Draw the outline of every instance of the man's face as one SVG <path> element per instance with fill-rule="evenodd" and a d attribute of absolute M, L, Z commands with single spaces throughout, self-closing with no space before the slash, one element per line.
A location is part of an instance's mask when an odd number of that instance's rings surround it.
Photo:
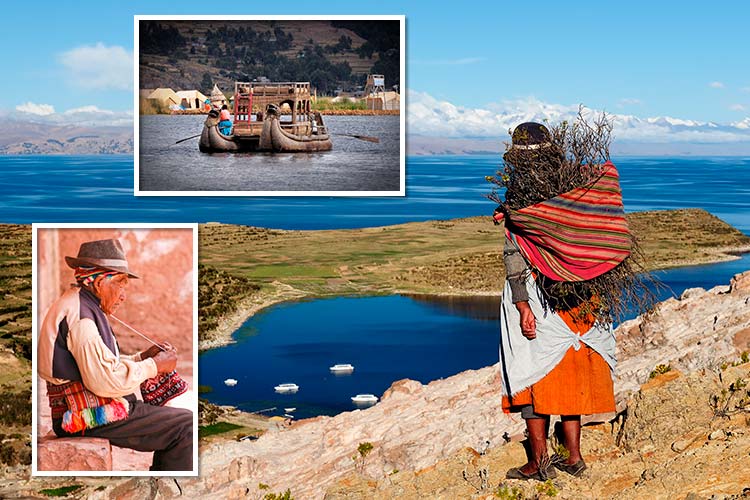
<path fill-rule="evenodd" d="M 128 278 L 126 274 L 118 274 L 113 276 L 97 278 L 94 284 L 94 288 L 100 299 L 102 310 L 107 314 L 113 314 L 126 299 L 126 289 L 129 282 Z"/>

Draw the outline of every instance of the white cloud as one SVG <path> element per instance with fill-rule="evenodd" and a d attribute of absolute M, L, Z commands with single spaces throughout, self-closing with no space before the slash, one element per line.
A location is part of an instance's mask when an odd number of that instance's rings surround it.
<path fill-rule="evenodd" d="M 712 81 L 714 82 L 710 82 L 709 85 L 712 88 L 724 88 L 724 84 L 722 82 L 716 81 Z"/>
<path fill-rule="evenodd" d="M 103 110 L 94 105 L 88 105 L 77 108 L 69 109 L 64 112 L 65 115 L 70 115 L 80 113 L 106 113 L 110 114 L 114 112 L 107 110 Z"/>
<path fill-rule="evenodd" d="M 56 113 L 53 106 L 44 104 L 35 104 L 30 102 L 15 107 L 17 111 L 24 113 L 24 115 L 12 114 L 6 118 L 40 123 L 60 125 L 91 126 L 121 126 L 132 127 L 134 114 L 132 110 L 120 111 L 114 111 L 100 108 L 94 105 L 87 105 Z"/>
<path fill-rule="evenodd" d="M 639 99 L 635 98 L 622 98 L 618 103 L 618 107 L 623 107 L 642 104 L 641 103 L 643 102 Z"/>
<path fill-rule="evenodd" d="M 740 104 L 734 104 L 730 106 L 729 105 L 729 109 L 735 111 L 745 111 L 746 109 L 746 107 L 744 105 Z"/>
<path fill-rule="evenodd" d="M 35 115 L 44 116 L 50 115 L 55 113 L 54 106 L 47 104 L 38 104 L 30 102 L 27 102 L 16 106 L 16 110 L 23 113 L 27 113 Z"/>
<path fill-rule="evenodd" d="M 455 138 L 497 138 L 506 140 L 511 129 L 520 123 L 530 121 L 558 123 L 563 120 L 575 120 L 580 106 L 545 103 L 533 97 L 511 101 L 505 101 L 489 105 L 489 109 L 467 108 L 437 99 L 427 93 L 409 90 L 407 107 L 408 117 L 408 134 L 415 135 Z M 720 124 L 670 117 L 656 117 L 644 118 L 623 114 L 609 114 L 614 123 L 613 137 L 619 141 L 633 141 L 655 143 L 688 142 L 723 142 L 750 141 L 750 129 L 748 120 L 731 124 Z M 586 117 L 597 110 L 585 110 Z"/>
<path fill-rule="evenodd" d="M 426 93 L 409 90 L 407 107 L 408 117 L 408 133 L 419 135 L 453 137 L 492 137 L 505 136 L 510 128 L 524 121 L 548 119 L 554 121 L 570 115 L 576 116 L 577 106 L 565 106 L 546 104 L 532 97 L 522 101 L 508 101 L 492 105 L 491 109 L 469 108 L 458 106 L 446 101 L 440 101 Z"/>
<path fill-rule="evenodd" d="M 80 46 L 60 54 L 59 61 L 69 72 L 71 80 L 77 85 L 89 89 L 105 90 L 109 89 L 118 90 L 132 90 L 134 65 L 133 53 L 120 46 L 107 46 L 101 43 L 91 46 Z"/>

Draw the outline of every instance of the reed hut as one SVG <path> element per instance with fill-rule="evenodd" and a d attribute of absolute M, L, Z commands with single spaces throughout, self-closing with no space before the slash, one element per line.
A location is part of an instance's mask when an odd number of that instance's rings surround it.
<path fill-rule="evenodd" d="M 224 105 L 228 105 L 228 101 L 226 97 L 215 83 L 211 93 L 210 100 L 212 106 L 220 108 Z"/>
<path fill-rule="evenodd" d="M 202 109 L 206 100 L 208 99 L 204 94 L 197 90 L 184 90 L 176 92 L 177 96 L 181 99 L 180 103 L 184 109 Z"/>

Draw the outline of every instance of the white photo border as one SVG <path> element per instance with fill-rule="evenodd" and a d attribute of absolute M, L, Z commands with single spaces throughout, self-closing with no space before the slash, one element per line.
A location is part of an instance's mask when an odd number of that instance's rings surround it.
<path fill-rule="evenodd" d="M 270 196 L 288 197 L 294 196 L 349 197 L 391 197 L 406 196 L 406 174 L 405 169 L 406 157 L 406 127 L 407 93 L 405 64 L 406 56 L 406 48 L 405 15 L 134 15 L 134 22 L 134 179 L 133 192 L 135 196 Z M 139 21 L 186 21 L 240 21 L 253 20 L 257 21 L 290 20 L 318 21 L 333 20 L 398 20 L 400 28 L 400 117 L 399 191 L 202 191 L 153 191 L 141 190 L 139 185 L 140 127 L 139 78 L 140 66 Z"/>
<path fill-rule="evenodd" d="M 38 296 L 39 290 L 37 285 L 38 271 L 38 256 L 37 235 L 39 229 L 188 229 L 192 230 L 193 298 L 192 302 L 193 314 L 192 349 L 193 375 L 193 390 L 196 396 L 194 401 L 198 402 L 198 272 L 198 223 L 32 223 L 32 435 L 31 439 L 32 453 L 32 469 L 31 476 L 77 476 L 81 477 L 114 476 L 179 477 L 195 477 L 199 476 L 198 451 L 198 408 L 193 408 L 193 442 L 192 446 L 193 466 L 192 471 L 44 471 L 38 470 L 38 389 L 37 360 L 38 338 Z"/>

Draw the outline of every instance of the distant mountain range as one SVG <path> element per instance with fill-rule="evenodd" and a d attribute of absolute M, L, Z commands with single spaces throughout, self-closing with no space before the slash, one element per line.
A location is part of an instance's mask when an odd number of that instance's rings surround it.
<path fill-rule="evenodd" d="M 92 127 L 76 125 L 65 125 L 18 121 L 14 120 L 4 121 L 0 122 L 0 154 L 52 154 L 75 155 L 100 154 L 133 154 L 134 146 L 133 131 L 132 127 L 118 126 L 109 127 L 105 126 Z"/>
<path fill-rule="evenodd" d="M 685 142 L 663 143 L 657 143 L 622 141 L 615 140 L 611 145 L 610 152 L 612 156 L 750 156 L 750 141 L 725 143 L 691 143 Z M 451 155 L 500 154 L 505 151 L 505 145 L 503 141 L 509 141 L 510 137 L 500 138 L 455 138 L 407 135 L 407 156 Z"/>
<path fill-rule="evenodd" d="M 41 118 L 37 121 L 0 120 L 0 154 L 60 154 L 64 155 L 91 154 L 134 154 L 133 130 L 131 126 L 92 126 L 56 123 L 45 123 Z M 615 138 L 610 151 L 613 156 L 750 156 L 750 139 L 731 142 L 652 142 L 633 140 L 618 140 L 620 134 L 616 128 Z M 504 141 L 509 141 L 508 133 L 492 137 L 477 137 L 463 138 L 430 136 L 411 133 L 406 136 L 406 155 L 452 155 L 501 154 L 505 149 Z M 694 128 L 687 125 L 672 125 L 676 129 L 682 128 L 687 133 L 695 128 L 713 130 L 718 134 L 729 133 L 729 127 L 716 125 L 700 125 Z M 653 123 L 670 118 L 651 119 Z"/>

